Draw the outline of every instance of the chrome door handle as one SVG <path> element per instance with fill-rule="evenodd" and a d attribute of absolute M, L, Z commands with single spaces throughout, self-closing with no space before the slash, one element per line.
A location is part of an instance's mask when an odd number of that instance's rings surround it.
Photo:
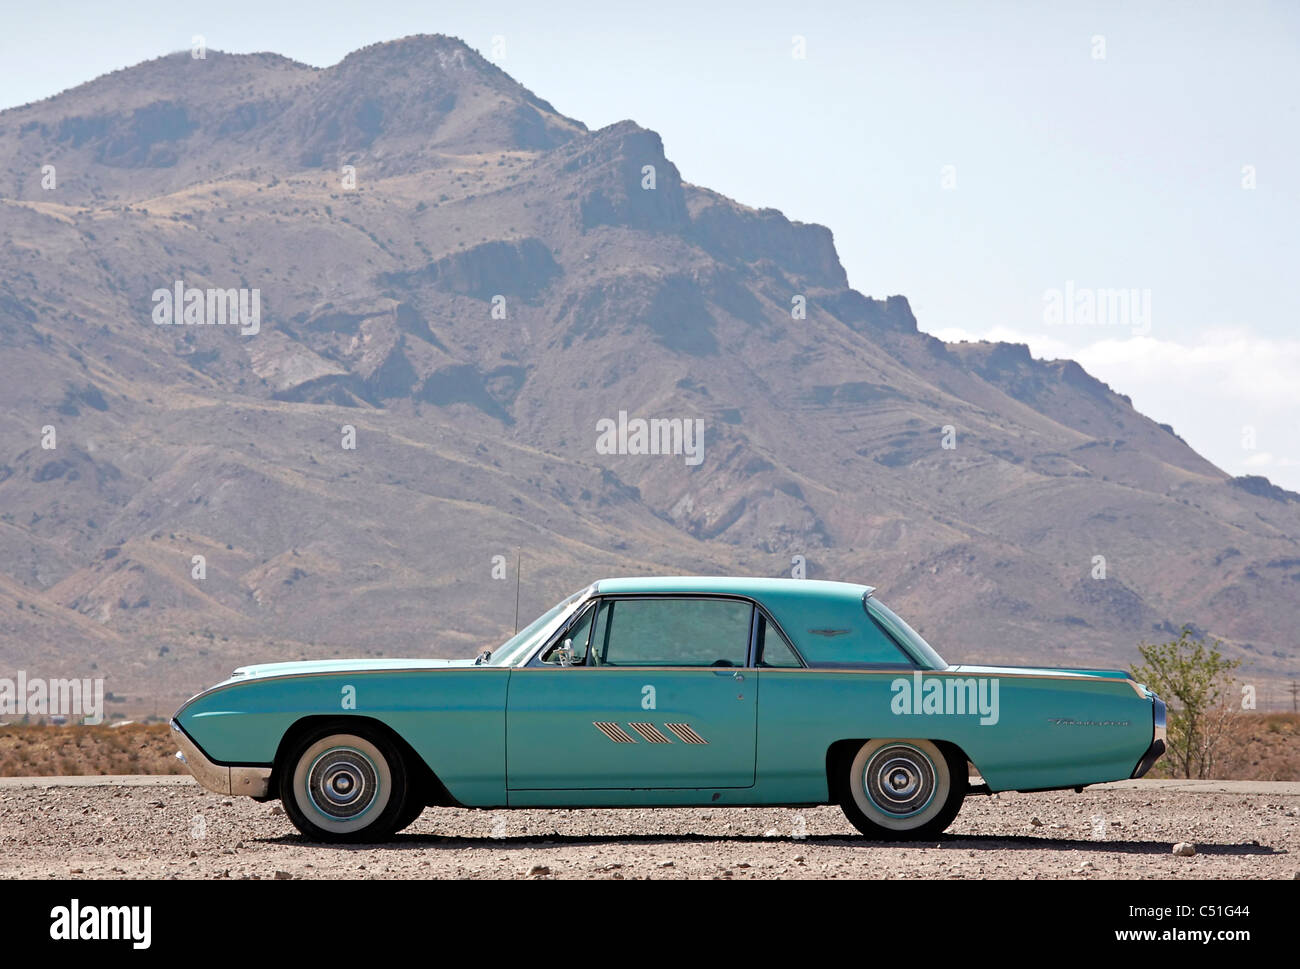
<path fill-rule="evenodd" d="M 733 678 L 738 682 L 744 682 L 744 676 L 742 672 L 737 672 L 733 674 Z"/>

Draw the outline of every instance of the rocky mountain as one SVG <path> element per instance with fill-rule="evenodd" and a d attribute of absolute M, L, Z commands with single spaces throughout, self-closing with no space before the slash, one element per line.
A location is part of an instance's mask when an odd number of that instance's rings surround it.
<path fill-rule="evenodd" d="M 871 582 L 951 659 L 1127 666 L 1139 640 L 1165 639 L 1185 622 L 1227 640 L 1256 682 L 1294 674 L 1300 621 L 1300 497 L 1259 479 L 1232 479 L 1073 362 L 1034 360 L 1023 345 L 944 343 L 920 331 L 905 297 L 872 298 L 850 289 L 829 229 L 743 206 L 684 180 L 656 134 L 628 121 L 590 132 L 453 38 L 419 36 L 366 48 L 323 70 L 273 55 L 176 54 L 116 72 L 49 99 L 0 113 L 0 668 L 105 678 L 123 713 L 162 709 L 245 661 L 348 654 L 466 655 L 507 635 L 514 624 L 515 560 L 522 560 L 521 619 L 601 575 L 654 572 L 789 574 L 797 556 L 809 576 Z M 645 418 L 702 428 L 702 450 L 665 437 L 668 454 L 606 453 L 600 428 Z"/>

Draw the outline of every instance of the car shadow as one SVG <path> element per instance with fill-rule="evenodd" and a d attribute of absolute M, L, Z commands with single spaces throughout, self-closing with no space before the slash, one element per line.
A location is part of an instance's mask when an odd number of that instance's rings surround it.
<path fill-rule="evenodd" d="M 1102 840 L 1041 837 L 1026 835 L 1001 836 L 963 835 L 947 835 L 939 840 L 947 846 L 980 850 L 1041 850 L 1046 849 L 1150 855 L 1168 855 L 1172 853 L 1173 842 L 1165 840 L 1154 841 L 1136 840 Z M 1286 854 L 1288 850 L 1258 843 L 1227 844 L 1192 842 L 1198 855 L 1235 856 L 1268 856 Z"/>
<path fill-rule="evenodd" d="M 314 841 L 298 834 L 248 840 L 266 844 L 315 845 L 342 850 L 411 850 L 489 848 L 496 850 L 534 849 L 540 847 L 618 846 L 668 844 L 786 844 L 792 846 L 816 845 L 858 850 L 887 847 L 902 851 L 942 848 L 995 851 L 1036 850 L 1083 851 L 1101 854 L 1171 855 L 1172 845 L 1167 841 L 1069 839 L 1031 836 L 944 835 L 937 839 L 909 842 L 876 841 L 849 835 L 770 836 L 743 834 L 642 834 L 626 833 L 582 835 L 548 834 L 493 837 L 404 832 L 383 843 L 331 844 Z M 1269 856 L 1285 854 L 1286 850 L 1256 843 L 1224 844 L 1194 842 L 1197 854 L 1213 856 Z"/>

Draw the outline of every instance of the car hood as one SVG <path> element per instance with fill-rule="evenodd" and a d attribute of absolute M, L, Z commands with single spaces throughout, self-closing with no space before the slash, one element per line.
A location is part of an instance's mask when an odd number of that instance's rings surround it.
<path fill-rule="evenodd" d="M 475 665 L 475 659 L 384 659 L 320 660 L 259 664 L 240 667 L 233 672 L 231 679 L 236 679 L 324 673 L 375 672 L 398 670 L 432 670 Z"/>

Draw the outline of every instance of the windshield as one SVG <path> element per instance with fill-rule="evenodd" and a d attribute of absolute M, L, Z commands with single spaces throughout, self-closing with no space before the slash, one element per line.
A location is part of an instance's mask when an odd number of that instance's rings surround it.
<path fill-rule="evenodd" d="M 864 603 L 868 613 L 877 621 L 893 636 L 911 650 L 915 656 L 932 669 L 945 669 L 948 665 L 936 651 L 900 617 L 877 599 L 869 596 Z"/>
<path fill-rule="evenodd" d="M 497 666 L 507 666 L 512 665 L 522 659 L 547 638 L 567 619 L 579 602 L 587 596 L 590 591 L 590 586 L 568 597 L 539 617 L 500 646 L 494 650 L 486 665 Z"/>

